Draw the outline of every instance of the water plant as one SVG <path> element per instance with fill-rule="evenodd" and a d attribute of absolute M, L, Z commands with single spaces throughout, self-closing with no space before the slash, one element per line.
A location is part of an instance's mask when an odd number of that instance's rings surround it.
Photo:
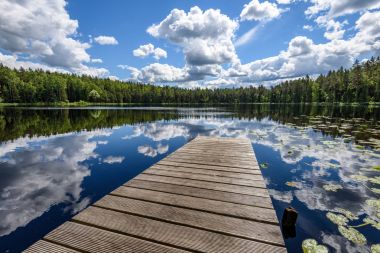
<path fill-rule="evenodd" d="M 346 227 L 342 225 L 341 224 L 338 228 L 339 232 L 346 238 L 352 242 L 359 245 L 363 245 L 366 244 L 367 241 L 365 236 L 353 227 Z"/>

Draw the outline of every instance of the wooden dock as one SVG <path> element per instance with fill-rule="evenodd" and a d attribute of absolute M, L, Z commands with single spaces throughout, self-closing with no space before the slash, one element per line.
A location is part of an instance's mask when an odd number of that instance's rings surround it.
<path fill-rule="evenodd" d="M 165 253 L 176 252 L 213 252 L 218 253 L 255 252 L 286 252 L 279 224 L 250 142 L 246 139 L 219 138 L 213 137 L 198 137 L 101 199 L 75 216 L 70 220 L 48 234 L 25 251 L 29 253 L 57 252 L 62 253 L 93 252 L 161 252 Z"/>

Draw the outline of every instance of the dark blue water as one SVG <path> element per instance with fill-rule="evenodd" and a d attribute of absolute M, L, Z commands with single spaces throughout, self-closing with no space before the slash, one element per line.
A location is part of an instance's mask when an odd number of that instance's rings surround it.
<path fill-rule="evenodd" d="M 311 238 L 324 245 L 332 252 L 369 252 L 372 245 L 380 243 L 380 209 L 378 205 L 380 186 L 379 182 L 380 172 L 375 166 L 380 165 L 380 140 L 379 111 L 375 109 L 335 108 L 292 108 L 256 106 L 240 108 L 93 108 L 78 109 L 4 108 L 0 110 L 0 252 L 20 252 L 81 210 L 199 135 L 245 137 L 251 140 L 259 163 L 266 163 L 268 168 L 262 168 L 277 214 L 280 219 L 284 208 L 291 205 L 297 209 L 299 216 L 295 233 L 284 234 L 289 252 L 302 252 L 301 245 L 303 240 Z M 341 209 L 351 212 L 357 219 L 348 220 L 344 227 L 362 225 L 355 229 L 364 237 L 365 241 L 352 240 L 340 232 L 337 224 L 326 217 L 327 212 L 343 215 Z M 364 224 L 369 218 L 375 224 Z M 328 189 L 332 185 L 339 189 Z"/>

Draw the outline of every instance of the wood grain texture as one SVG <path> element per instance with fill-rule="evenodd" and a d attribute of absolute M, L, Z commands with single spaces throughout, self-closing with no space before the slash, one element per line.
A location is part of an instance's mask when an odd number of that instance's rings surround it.
<path fill-rule="evenodd" d="M 147 181 L 166 183 L 170 183 L 178 185 L 182 185 L 187 186 L 220 191 L 236 193 L 244 194 L 254 196 L 269 197 L 268 191 L 264 188 L 256 188 L 247 186 L 243 186 L 228 184 L 213 182 L 202 181 L 189 179 L 177 178 L 163 176 L 147 174 L 141 174 L 135 178 Z"/>
<path fill-rule="evenodd" d="M 261 175 L 261 172 L 258 166 L 253 166 L 253 168 L 252 169 L 248 169 L 232 167 L 228 167 L 212 165 L 207 165 L 196 163 L 187 162 L 173 161 L 169 161 L 164 159 L 164 160 L 159 161 L 156 165 L 166 165 L 183 167 L 190 168 L 194 168 L 207 169 L 217 171 L 221 171 L 234 172 L 244 174 L 253 174 L 257 175 L 257 174 Z"/>
<path fill-rule="evenodd" d="M 179 225 L 123 213 L 96 207 L 91 207 L 74 217 L 74 220 L 99 227 L 103 227 L 107 229 L 125 234 L 129 234 L 141 238 L 146 238 L 152 241 L 193 251 L 222 253 L 241 252 L 285 252 L 285 248 L 270 245 L 254 241 L 248 240 L 213 232 L 198 229 L 186 226 Z"/>
<path fill-rule="evenodd" d="M 120 187 L 110 193 L 114 195 L 157 203 L 159 203 L 198 210 L 230 216 L 271 223 L 278 224 L 276 215 L 273 209 L 263 209 L 263 208 L 230 203 L 223 202 L 215 200 L 204 199 L 190 196 L 185 196 L 169 193 L 157 192 L 157 191 L 142 189 L 127 187 Z"/>
<path fill-rule="evenodd" d="M 55 242 L 64 245 L 69 245 L 76 248 L 81 251 L 90 252 L 102 252 L 111 253 L 116 252 L 139 253 L 137 252 L 146 253 L 154 252 L 167 253 L 169 252 L 176 253 L 188 252 L 183 250 L 170 247 L 145 240 L 101 229 L 91 226 L 70 222 L 66 222 L 58 228 L 49 233 L 45 238 L 54 243 Z"/>
<path fill-rule="evenodd" d="M 242 139 L 211 137 L 198 137 L 179 149 L 128 182 L 113 191 L 48 234 L 25 251 L 29 253 L 46 252 L 70 253 L 121 252 L 159 252 L 206 252 L 223 253 L 236 252 L 287 253 L 276 214 L 249 139 Z"/>
<path fill-rule="evenodd" d="M 190 209 L 171 206 L 115 196 L 108 195 L 103 198 L 93 205 L 95 206 L 142 216 L 178 224 L 190 226 L 215 232 L 219 232 L 230 235 L 252 240 L 264 242 L 280 246 L 284 245 L 280 229 L 278 225 L 269 224 L 248 220 L 226 216 L 199 211 Z"/>
<path fill-rule="evenodd" d="M 40 240 L 23 252 L 28 253 L 53 253 L 51 252 L 58 253 L 78 253 L 80 252 L 57 244 L 42 240 Z"/>
<path fill-rule="evenodd" d="M 186 172 L 173 171 L 154 169 L 148 169 L 143 172 L 143 174 L 157 175 L 162 176 L 167 176 L 171 177 L 197 180 L 213 182 L 229 184 L 247 186 L 255 187 L 266 188 L 265 182 L 263 181 L 261 176 L 258 175 L 254 180 L 243 179 L 222 177 L 214 175 L 210 175 L 198 174 Z"/>
<path fill-rule="evenodd" d="M 227 171 L 213 170 L 197 168 L 191 168 L 179 166 L 171 166 L 158 164 L 153 166 L 149 169 L 167 170 L 177 172 L 182 172 L 205 175 L 223 177 L 228 178 L 232 178 L 248 180 L 256 181 L 257 180 L 263 180 L 263 177 L 259 174 L 245 174 L 232 171 Z"/>
<path fill-rule="evenodd" d="M 199 188 L 192 187 L 167 183 L 163 183 L 150 181 L 146 181 L 137 179 L 133 179 L 126 184 L 126 186 L 134 187 L 136 188 L 152 190 L 170 193 L 178 194 L 186 196 L 192 196 L 201 198 L 217 200 L 225 202 L 261 207 L 273 209 L 272 204 L 270 198 L 239 194 Z"/>

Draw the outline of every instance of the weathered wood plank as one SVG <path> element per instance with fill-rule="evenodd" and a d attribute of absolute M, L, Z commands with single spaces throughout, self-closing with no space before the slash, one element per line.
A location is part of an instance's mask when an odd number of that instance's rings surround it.
<path fill-rule="evenodd" d="M 151 169 L 147 169 L 149 170 L 145 170 L 142 174 L 147 174 L 164 176 L 168 176 L 172 177 L 189 179 L 205 181 L 230 184 L 237 185 L 239 185 L 255 187 L 266 188 L 266 186 L 263 180 L 262 179 L 257 177 L 256 180 L 252 180 L 240 179 L 223 177 L 217 176 L 198 174 L 191 173 L 185 172 L 178 172 L 165 170 Z"/>
<path fill-rule="evenodd" d="M 39 241 L 38 241 L 26 250 L 23 252 L 28 253 L 53 253 L 51 252 L 58 253 L 79 253 L 79 251 L 78 251 L 64 247 L 60 245 L 55 244 L 47 241 L 41 240 Z"/>
<path fill-rule="evenodd" d="M 219 155 L 215 155 L 211 156 L 206 154 L 199 154 L 181 153 L 174 153 L 166 157 L 169 159 L 169 158 L 188 159 L 193 159 L 209 161 L 214 161 L 226 163 L 230 163 L 247 164 L 249 165 L 256 164 L 256 160 L 252 158 L 240 158 L 242 157 L 237 158 L 229 156 L 230 157 Z"/>
<path fill-rule="evenodd" d="M 207 175 L 212 176 L 217 176 L 221 177 L 232 178 L 250 180 L 263 180 L 263 177 L 259 174 L 245 174 L 239 173 L 232 171 L 228 171 L 210 170 L 198 168 L 192 168 L 177 166 L 171 166 L 158 164 L 153 166 L 150 169 L 166 170 L 178 172 L 183 172 L 199 174 Z"/>
<path fill-rule="evenodd" d="M 141 180 L 157 182 L 166 183 L 170 183 L 178 185 L 182 185 L 186 186 L 195 187 L 206 189 L 222 191 L 227 192 L 237 193 L 255 196 L 268 197 L 269 199 L 269 194 L 265 188 L 254 188 L 246 186 L 240 186 L 228 184 L 212 182 L 202 181 L 187 179 L 175 178 L 175 180 L 171 177 L 162 176 L 147 174 L 141 174 L 135 179 L 141 179 Z"/>
<path fill-rule="evenodd" d="M 275 224 L 279 224 L 274 210 L 270 209 L 223 202 L 215 200 L 204 199 L 190 196 L 185 196 L 168 193 L 159 192 L 152 190 L 141 189 L 129 187 L 120 187 L 111 192 L 111 195 L 115 195 L 125 197 L 141 200 L 187 208 L 215 213 L 235 217 Z"/>
<path fill-rule="evenodd" d="M 52 242 L 56 242 L 65 245 L 69 245 L 81 251 L 88 252 L 94 252 L 115 253 L 119 252 L 132 253 L 148 253 L 155 252 L 168 253 L 170 252 L 175 253 L 190 252 L 179 249 L 148 241 L 117 233 L 108 231 L 91 226 L 70 222 L 66 222 L 58 228 L 54 230 L 45 237 Z"/>
<path fill-rule="evenodd" d="M 239 194 L 199 188 L 192 187 L 168 183 L 164 183 L 148 181 L 141 180 L 137 179 L 133 179 L 125 185 L 128 186 L 143 189 L 153 190 L 170 193 L 179 194 L 187 196 L 199 197 L 201 198 L 217 200 L 232 203 L 254 206 L 268 208 L 273 209 L 272 203 L 270 198 Z"/>
<path fill-rule="evenodd" d="M 197 164 L 208 165 L 212 165 L 224 167 L 231 167 L 247 169 L 255 169 L 258 167 L 254 164 L 247 164 L 241 163 L 237 164 L 232 162 L 223 161 L 213 160 L 203 160 L 187 158 L 181 158 L 177 157 L 175 158 L 169 157 L 164 159 L 165 161 L 180 162 L 190 163 Z"/>
<path fill-rule="evenodd" d="M 195 168 L 212 170 L 217 171 L 225 171 L 230 172 L 228 171 L 244 174 L 257 174 L 261 175 L 261 172 L 258 166 L 253 168 L 254 169 L 245 169 L 233 167 L 229 167 L 210 165 L 206 165 L 190 163 L 182 162 L 177 161 L 177 162 L 170 161 L 166 160 L 162 160 L 155 164 L 158 165 L 166 165 L 182 167 L 191 168 Z"/>
<path fill-rule="evenodd" d="M 208 231 L 170 223 L 154 220 L 147 218 L 114 211 L 95 207 L 90 207 L 73 218 L 75 220 L 99 227 L 103 227 L 113 231 L 132 235 L 141 238 L 145 238 L 156 242 L 174 246 L 193 251 L 221 253 L 242 252 L 286 252 L 285 248 L 274 246 L 259 242 L 243 239 L 236 237 Z"/>
<path fill-rule="evenodd" d="M 283 246 L 284 244 L 279 227 L 278 225 L 269 224 L 248 220 L 193 210 L 148 202 L 120 197 L 108 195 L 103 198 L 93 205 L 96 206 L 143 216 L 184 225 L 192 226 L 198 228 L 240 237 L 253 240 L 269 243 L 274 245 Z"/>
<path fill-rule="evenodd" d="M 176 150 L 175 154 L 188 154 L 192 155 L 209 156 L 218 156 L 229 157 L 245 159 L 253 159 L 252 155 L 250 154 L 244 154 L 240 152 L 235 152 L 232 150 L 229 151 L 225 150 L 220 150 L 220 152 L 212 150 L 206 149 L 208 150 L 198 150 L 190 148 L 183 148 Z"/>

